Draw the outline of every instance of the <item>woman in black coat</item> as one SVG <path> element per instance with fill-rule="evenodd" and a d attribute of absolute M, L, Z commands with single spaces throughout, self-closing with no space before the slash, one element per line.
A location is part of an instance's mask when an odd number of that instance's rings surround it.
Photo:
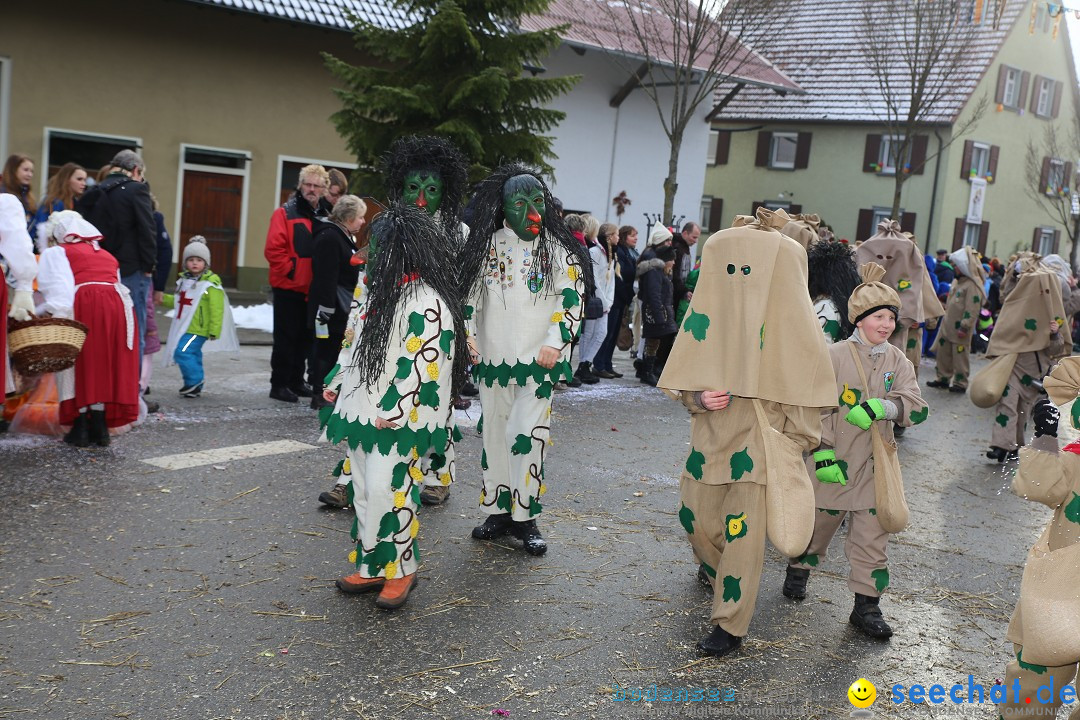
<path fill-rule="evenodd" d="M 314 326 L 316 342 L 314 380 L 311 407 L 317 409 L 329 404 L 322 396 L 324 378 L 336 362 L 341 348 L 354 291 L 358 283 L 360 268 L 355 237 L 365 223 L 366 205 L 358 196 L 346 195 L 340 198 L 326 221 L 317 221 L 313 228 L 312 279 L 308 296 L 308 326 Z"/>
<path fill-rule="evenodd" d="M 617 268 L 613 303 L 608 315 L 607 335 L 593 362 L 594 372 L 603 373 L 599 377 L 623 377 L 613 367 L 612 359 L 619 335 L 624 325 L 629 325 L 628 318 L 624 317 L 632 306 L 635 295 L 634 285 L 638 255 L 636 249 L 638 231 L 632 226 L 626 225 L 618 229 L 618 243 L 615 249 Z"/>
<path fill-rule="evenodd" d="M 637 266 L 636 272 L 639 286 L 639 294 L 642 304 L 642 336 L 645 340 L 644 356 L 639 376 L 641 382 L 655 386 L 658 381 L 661 363 L 666 360 L 677 331 L 673 301 L 674 293 L 672 275 L 676 251 L 670 246 L 661 246 L 655 249 L 655 257 L 651 257 L 649 252 L 643 255 Z"/>

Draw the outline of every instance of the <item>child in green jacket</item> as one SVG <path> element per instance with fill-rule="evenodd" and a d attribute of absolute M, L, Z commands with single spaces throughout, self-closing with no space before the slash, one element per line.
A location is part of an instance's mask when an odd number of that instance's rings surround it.
<path fill-rule="evenodd" d="M 222 336 L 222 328 L 228 302 L 219 277 L 210 270 L 210 252 L 202 236 L 194 236 L 183 249 L 182 264 L 184 270 L 177 279 L 176 294 L 164 294 L 162 300 L 163 306 L 177 309 L 170 329 L 166 354 L 166 365 L 170 360 L 179 366 L 183 379 L 183 386 L 179 391 L 185 398 L 199 397 L 204 386 L 203 347 L 207 340 L 214 340 Z"/>

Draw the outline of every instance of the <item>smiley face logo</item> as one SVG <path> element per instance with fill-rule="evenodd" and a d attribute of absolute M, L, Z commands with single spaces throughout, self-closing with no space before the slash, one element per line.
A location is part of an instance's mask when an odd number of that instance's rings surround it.
<path fill-rule="evenodd" d="M 864 678 L 859 678 L 849 687 L 848 694 L 849 700 L 853 706 L 860 709 L 864 709 L 869 707 L 876 701 L 876 689 L 874 685 Z"/>

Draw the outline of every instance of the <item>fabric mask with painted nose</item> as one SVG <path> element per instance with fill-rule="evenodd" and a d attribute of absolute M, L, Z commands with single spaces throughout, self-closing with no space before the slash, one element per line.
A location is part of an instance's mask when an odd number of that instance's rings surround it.
<path fill-rule="evenodd" d="M 438 173 L 427 171 L 414 171 L 407 174 L 404 180 L 403 199 L 406 203 L 425 209 L 430 215 L 434 215 L 440 207 L 444 192 L 444 182 Z"/>
<path fill-rule="evenodd" d="M 503 192 L 503 208 L 506 224 L 520 239 L 530 242 L 535 240 L 540 234 L 546 214 L 546 208 L 543 188 L 535 177 L 528 175 L 519 175 L 506 182 Z"/>

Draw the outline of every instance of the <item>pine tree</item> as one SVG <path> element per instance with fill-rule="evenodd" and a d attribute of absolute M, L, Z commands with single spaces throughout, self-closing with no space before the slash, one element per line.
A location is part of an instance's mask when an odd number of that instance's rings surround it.
<path fill-rule="evenodd" d="M 395 5 L 416 20 L 405 29 L 387 29 L 359 19 L 354 19 L 354 44 L 369 62 L 355 66 L 326 53 L 323 58 L 334 76 L 346 86 L 335 90 L 344 107 L 330 118 L 361 166 L 352 179 L 364 188 L 373 189 L 375 161 L 397 137 L 412 134 L 432 134 L 448 137 L 471 159 L 470 180 L 478 180 L 505 161 L 522 161 L 551 174 L 552 137 L 545 135 L 565 117 L 565 113 L 543 107 L 547 102 L 571 89 L 579 77 L 545 78 L 526 73 L 526 68 L 534 68 L 560 44 L 559 28 L 536 32 L 519 31 L 520 17 L 544 12 L 550 0 L 393 0 Z"/>

